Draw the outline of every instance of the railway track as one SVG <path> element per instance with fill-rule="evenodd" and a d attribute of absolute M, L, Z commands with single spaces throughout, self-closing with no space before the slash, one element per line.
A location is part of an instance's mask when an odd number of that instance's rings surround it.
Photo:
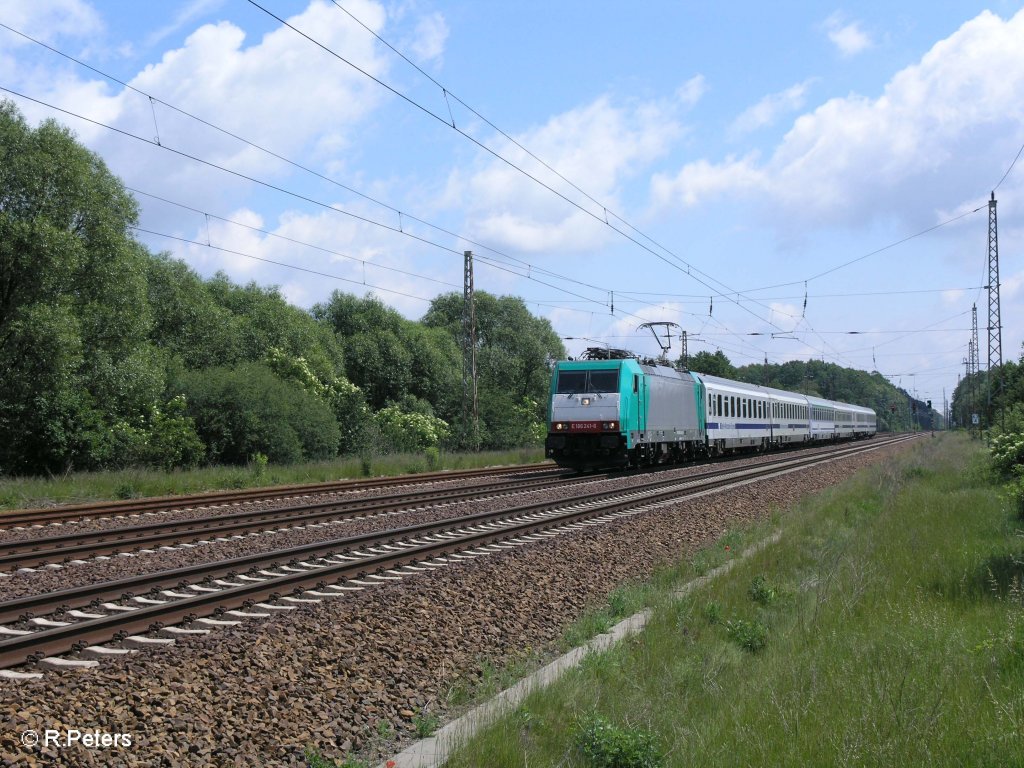
<path fill-rule="evenodd" d="M 210 506 L 220 506 L 272 499 L 284 500 L 320 494 L 352 492 L 376 488 L 524 473 L 540 472 L 555 475 L 565 473 L 548 461 L 535 464 L 514 465 L 464 470 L 453 470 L 357 480 L 342 480 L 330 482 L 276 486 L 236 491 L 220 491 L 195 494 L 100 502 L 21 510 L 0 511 L 0 529 L 8 529 L 18 526 L 44 526 L 50 524 L 105 517 L 125 517 L 146 512 L 160 512 Z"/>
<path fill-rule="evenodd" d="M 265 510 L 245 511 L 209 517 L 157 522 L 91 531 L 79 531 L 0 543 L 0 571 L 33 568 L 119 554 L 126 551 L 190 543 L 207 543 L 213 538 L 222 540 L 270 530 L 284 530 L 291 527 L 312 526 L 348 519 L 385 515 L 411 509 L 416 505 L 448 503 L 533 491 L 571 483 L 586 483 L 605 478 L 607 474 L 576 476 L 561 471 L 554 473 L 542 473 L 481 483 L 464 489 L 432 489 L 409 491 L 363 499 L 339 499 Z"/>
<path fill-rule="evenodd" d="M 467 559 L 523 545 L 532 541 L 720 490 L 778 476 L 909 439 L 904 437 L 846 446 L 830 453 L 795 457 L 790 455 L 752 467 L 726 467 L 696 476 L 658 480 L 639 489 L 580 493 L 571 498 L 523 505 L 507 509 L 312 544 L 22 598 L 0 603 L 0 648 L 0 669 L 44 659 L 55 665 L 54 654 L 85 650 L 98 655 L 129 652 L 127 648 L 113 649 L 95 645 L 113 640 L 130 645 L 164 644 L 183 634 L 208 632 L 210 627 L 295 609 L 300 604 L 319 601 Z M 152 633 L 163 637 L 144 637 L 135 633 Z M 168 626 L 181 622 L 188 628 Z"/>

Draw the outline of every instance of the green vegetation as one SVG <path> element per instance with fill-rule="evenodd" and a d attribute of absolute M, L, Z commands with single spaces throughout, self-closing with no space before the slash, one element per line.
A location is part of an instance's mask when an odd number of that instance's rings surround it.
<path fill-rule="evenodd" d="M 132 236 L 139 212 L 135 201 L 97 156 L 78 144 L 70 132 L 51 119 L 32 129 L 10 101 L 0 104 L 0 476 L 66 475 L 84 470 L 181 469 L 212 465 L 289 464 L 356 455 L 367 473 L 385 455 L 419 452 L 427 465 L 438 466 L 441 450 L 499 450 L 538 445 L 543 436 L 549 360 L 564 357 L 564 348 L 547 321 L 531 315 L 520 299 L 477 293 L 480 430 L 475 434 L 462 416 L 461 294 L 438 296 L 420 321 L 408 320 L 373 297 L 361 298 L 337 292 L 308 311 L 290 305 L 276 288 L 234 284 L 224 273 L 206 280 L 168 254 L 151 254 Z M 125 496 L 140 491 L 129 481 L 117 484 Z M 244 470 L 235 481 L 249 482 Z"/>
<path fill-rule="evenodd" d="M 662 759 L 655 734 L 643 729 L 619 727 L 599 716 L 588 716 L 578 727 L 576 738 L 576 746 L 585 764 L 597 768 L 656 768 L 662 765 Z"/>
<path fill-rule="evenodd" d="M 1024 702 L 1019 693 L 1024 665 L 1024 523 L 1000 493 L 983 448 L 965 438 L 951 435 L 924 441 L 902 458 L 871 468 L 843 486 L 815 496 L 780 518 L 781 540 L 740 562 L 730 571 L 680 599 L 672 588 L 726 556 L 722 542 L 654 581 L 647 596 L 654 613 L 644 632 L 588 659 L 551 688 L 531 695 L 519 709 L 479 735 L 449 762 L 450 766 L 561 765 L 567 768 L 602 765 L 1018 765 L 1024 762 Z M 608 762 L 616 750 L 634 762 Z"/>
<path fill-rule="evenodd" d="M 418 709 L 413 718 L 413 724 L 417 737 L 422 739 L 430 736 L 435 732 L 440 721 L 439 715 L 433 713 L 429 713 Z"/>
<path fill-rule="evenodd" d="M 306 761 L 308 768 L 371 768 L 369 762 L 349 757 L 342 759 L 334 759 L 326 757 L 318 750 L 308 746 L 304 751 L 303 756 Z"/>
<path fill-rule="evenodd" d="M 607 605 L 591 608 L 565 630 L 558 646 L 560 650 L 566 651 L 581 645 L 593 636 L 606 632 L 618 622 L 648 606 L 651 588 L 643 584 L 628 584 L 617 588 L 608 596 Z"/>
<path fill-rule="evenodd" d="M 442 469 L 461 469 L 543 461 L 543 449 L 526 448 L 513 451 L 491 451 L 468 453 L 437 453 L 434 460 L 421 454 L 398 454 L 369 458 L 336 458 L 328 461 L 287 465 L 268 465 L 258 453 L 244 467 L 223 466 L 171 471 L 139 468 L 94 472 L 71 473 L 52 478 L 0 478 L 0 509 L 40 507 L 55 504 L 182 494 L 227 489 L 333 481 L 338 479 L 374 476 L 388 476 Z"/>
<path fill-rule="evenodd" d="M 994 434 L 1024 434 L 1024 355 L 1017 361 L 1009 361 L 1000 366 L 993 366 L 992 370 L 983 370 L 965 377 L 959 382 L 951 398 L 951 410 L 953 424 L 962 428 L 987 430 Z M 978 415 L 980 423 L 976 426 L 972 425 L 972 414 Z"/>

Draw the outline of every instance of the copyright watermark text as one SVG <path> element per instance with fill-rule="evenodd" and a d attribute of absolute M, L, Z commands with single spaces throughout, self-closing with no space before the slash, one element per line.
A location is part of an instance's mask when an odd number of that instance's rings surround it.
<path fill-rule="evenodd" d="M 132 735 L 123 733 L 112 733 L 96 729 L 65 728 L 65 729 L 26 730 L 21 733 L 20 738 L 22 745 L 30 749 L 35 747 L 64 749 L 78 746 L 93 749 L 127 748 L 132 746 Z"/>

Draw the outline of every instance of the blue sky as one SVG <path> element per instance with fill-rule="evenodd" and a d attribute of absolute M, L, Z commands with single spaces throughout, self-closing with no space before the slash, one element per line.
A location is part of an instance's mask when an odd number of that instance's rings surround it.
<path fill-rule="evenodd" d="M 463 249 L 476 252 L 476 288 L 525 298 L 531 310 L 549 318 L 573 355 L 595 341 L 653 354 L 657 347 L 640 322 L 672 320 L 691 334 L 690 351 L 722 349 L 736 364 L 816 358 L 882 373 L 936 405 L 954 388 L 968 348 L 971 304 L 978 303 L 982 369 L 987 359 L 987 199 L 1024 143 L 1024 15 L 1018 2 L 795 3 L 545 2 L 259 0 L 259 4 L 336 53 L 335 57 L 245 0 L 185 0 L 159 3 L 122 0 L 0 0 L 0 21 L 142 91 L 128 89 L 0 28 L 0 86 L 119 129 L 137 140 L 15 96 L 30 121 L 57 116 L 140 195 L 142 240 L 186 260 L 204 276 L 224 269 L 235 281 L 278 285 L 292 302 L 309 307 L 336 289 L 375 295 L 415 319 L 439 291 L 461 290 Z M 1024 338 L 1021 206 L 1024 159 L 998 187 L 1004 359 L 1018 359 Z M 174 106 L 316 172 L 310 174 L 174 111 Z M 958 216 L 955 222 L 870 256 L 878 250 Z M 353 20 L 353 16 L 409 58 L 405 61 Z M 250 257 L 285 263 L 331 276 L 277 266 Z"/>

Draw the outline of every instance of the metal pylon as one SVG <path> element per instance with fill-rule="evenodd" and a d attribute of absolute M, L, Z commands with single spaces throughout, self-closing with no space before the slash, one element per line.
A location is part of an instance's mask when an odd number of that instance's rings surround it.
<path fill-rule="evenodd" d="M 479 443 L 477 371 L 476 364 L 476 334 L 475 303 L 473 273 L 473 251 L 464 251 L 464 293 L 463 318 L 463 368 L 464 414 L 471 422 L 471 440 L 473 449 L 477 448 Z"/>
<path fill-rule="evenodd" d="M 969 374 L 978 374 L 980 370 L 979 355 L 979 341 L 977 315 L 977 309 L 976 304 L 972 306 L 972 333 L 969 347 L 970 353 L 970 367 Z"/>
<path fill-rule="evenodd" d="M 1001 341 L 1000 292 L 997 220 L 997 204 L 993 190 L 989 204 L 988 253 L 989 276 L 988 283 L 989 310 L 988 315 L 988 363 L 987 400 L 989 415 L 991 412 L 993 395 L 998 394 L 1002 362 Z"/>

